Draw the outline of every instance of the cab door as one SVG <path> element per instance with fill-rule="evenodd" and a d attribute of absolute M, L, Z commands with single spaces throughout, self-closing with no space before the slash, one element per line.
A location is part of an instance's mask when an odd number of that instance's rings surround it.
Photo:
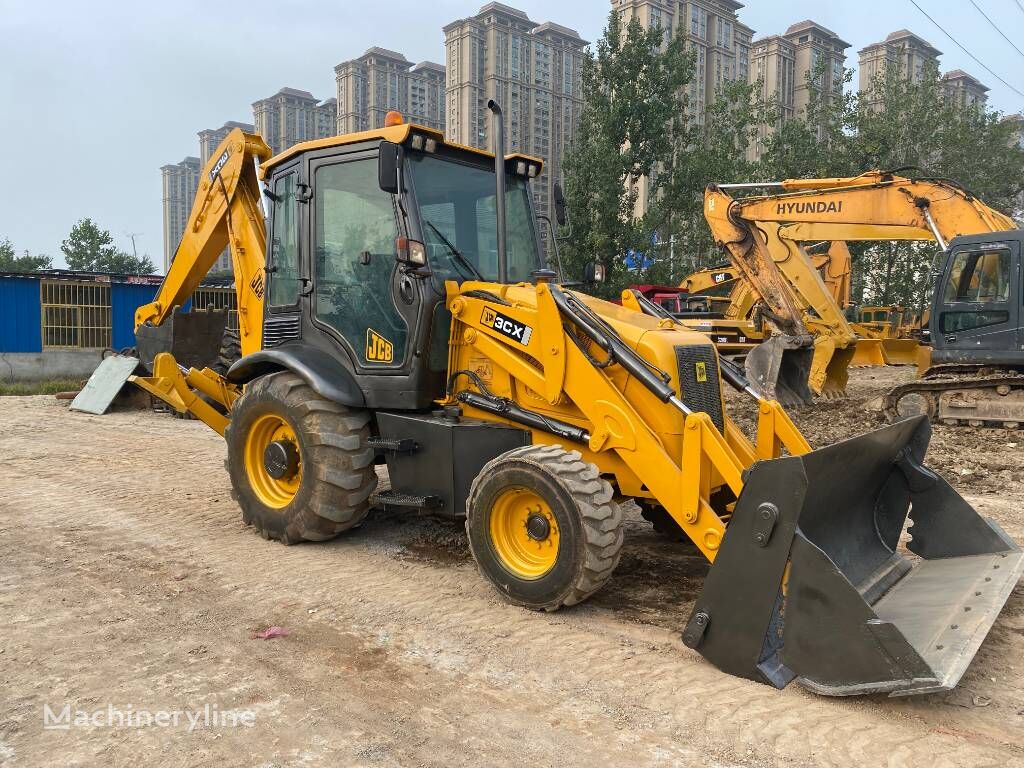
<path fill-rule="evenodd" d="M 949 362 L 1005 362 L 1007 357 L 1015 355 L 1018 345 L 1020 310 L 1020 244 L 1015 241 L 980 243 L 965 243 L 951 249 L 941 288 L 937 295 L 939 306 L 932 320 L 933 340 L 937 360 Z"/>
<path fill-rule="evenodd" d="M 331 335 L 349 352 L 357 374 L 398 373 L 410 367 L 422 292 L 403 275 L 396 260 L 396 241 L 401 233 L 401 224 L 392 194 L 380 190 L 378 182 L 378 158 L 376 152 L 359 152 L 352 154 L 319 159 L 310 163 L 309 175 L 313 191 L 310 207 L 314 322 Z"/>

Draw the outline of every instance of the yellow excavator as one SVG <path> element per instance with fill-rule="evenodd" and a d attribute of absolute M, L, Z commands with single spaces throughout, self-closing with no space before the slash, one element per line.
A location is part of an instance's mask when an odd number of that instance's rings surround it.
<path fill-rule="evenodd" d="M 926 693 L 956 686 L 1024 569 L 1024 552 L 923 464 L 930 424 L 921 416 L 814 451 L 777 403 L 762 398 L 704 335 L 683 328 L 656 308 L 621 306 L 587 296 L 545 267 L 528 181 L 541 173 L 540 160 L 504 152 L 501 108 L 491 101 L 495 155 L 447 142 L 442 134 L 389 115 L 384 128 L 303 143 L 272 157 L 261 137 L 234 130 L 206 166 L 182 242 L 155 300 L 137 310 L 137 335 L 153 374 L 134 381 L 178 411 L 192 413 L 226 438 L 227 472 L 243 519 L 265 536 L 288 544 L 329 538 L 358 526 L 372 502 L 465 522 L 468 544 L 481 573 L 507 602 L 547 612 L 584 601 L 612 577 L 623 541 L 623 504 L 630 500 L 667 515 L 712 564 L 681 639 L 724 671 L 781 688 L 794 680 L 824 695 Z M 180 309 L 225 246 L 231 249 L 238 297 L 241 356 L 220 373 L 217 364 L 185 364 L 178 354 L 217 359 L 214 312 Z M 747 437 L 725 410 L 723 381 L 754 399 L 757 432 Z M 380 464 L 386 464 L 391 489 L 374 494 Z M 900 535 L 912 520 L 913 537 L 905 550 Z"/>
<path fill-rule="evenodd" d="M 944 247 L 954 237 L 1016 229 L 1014 220 L 992 209 L 954 183 L 940 179 L 913 179 L 875 170 L 857 177 L 822 179 L 796 179 L 770 183 L 710 185 L 705 194 L 705 216 L 717 241 L 728 251 L 732 262 L 766 309 L 764 314 L 775 336 L 760 353 L 768 363 L 747 368 L 763 391 L 770 392 L 775 378 L 797 382 L 806 364 L 792 341 L 813 332 L 814 348 L 809 375 L 810 387 L 818 394 L 840 395 L 845 387 L 848 367 L 857 348 L 857 332 L 846 319 L 805 249 L 806 243 L 890 240 L 934 240 Z M 860 355 L 858 362 L 876 364 L 886 361 L 879 340 L 867 340 L 879 350 Z M 764 190 L 769 192 L 735 199 L 729 193 Z"/>

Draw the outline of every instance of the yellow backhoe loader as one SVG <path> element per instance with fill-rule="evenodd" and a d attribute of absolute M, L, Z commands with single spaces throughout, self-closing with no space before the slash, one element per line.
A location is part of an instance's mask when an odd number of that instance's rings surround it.
<path fill-rule="evenodd" d="M 922 416 L 813 451 L 778 404 L 762 398 L 703 335 L 685 329 L 656 310 L 640 312 L 575 291 L 544 266 L 528 182 L 540 173 L 540 160 L 504 153 L 500 107 L 487 103 L 495 119 L 496 155 L 452 144 L 441 133 L 390 117 L 381 129 L 303 143 L 272 158 L 260 137 L 232 131 L 207 165 L 182 242 L 158 295 L 137 313 L 137 335 L 153 349 L 152 374 L 135 382 L 176 409 L 192 413 L 225 436 L 229 477 L 244 520 L 266 536 L 287 543 L 326 539 L 360 524 L 376 486 L 375 464 L 386 464 L 392 487 L 376 496 L 378 503 L 465 521 L 470 549 L 482 575 L 512 604 L 552 611 L 584 601 L 612 577 L 623 541 L 622 505 L 627 499 L 665 512 L 713 565 L 682 634 L 683 642 L 729 673 L 781 687 L 795 680 L 825 695 L 883 692 L 900 695 L 949 689 L 959 681 L 1024 568 L 1024 553 L 923 464 L 930 426 Z M 194 324 L 179 309 L 225 245 L 231 249 L 238 295 L 241 355 L 225 372 L 179 364 L 176 346 L 199 358 L 197 337 L 216 326 L 205 311 Z M 725 411 L 722 380 L 756 399 L 757 432 L 748 439 Z M 913 534 L 908 553 L 898 544 L 909 513 Z M 264 227 L 258 178 L 264 181 L 269 232 Z"/>

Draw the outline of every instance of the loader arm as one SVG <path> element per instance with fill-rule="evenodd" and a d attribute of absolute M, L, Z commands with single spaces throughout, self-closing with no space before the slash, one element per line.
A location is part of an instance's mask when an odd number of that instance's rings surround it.
<path fill-rule="evenodd" d="M 135 317 L 136 330 L 145 325 L 160 327 L 180 307 L 186 303 L 226 247 L 230 248 L 237 292 L 240 343 L 243 355 L 259 350 L 261 345 L 265 273 L 266 234 L 258 184 L 256 163 L 270 157 L 272 151 L 260 136 L 233 129 L 213 154 L 204 169 L 192 209 L 182 237 L 166 276 L 153 301 L 138 308 Z"/>

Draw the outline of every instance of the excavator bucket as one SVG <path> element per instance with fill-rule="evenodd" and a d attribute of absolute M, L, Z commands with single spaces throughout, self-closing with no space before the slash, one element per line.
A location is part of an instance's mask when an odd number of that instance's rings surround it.
<path fill-rule="evenodd" d="M 227 310 L 204 309 L 184 312 L 177 308 L 160 326 L 142 325 L 136 330 L 137 349 L 142 363 L 148 371 L 152 371 L 154 358 L 161 352 L 169 352 L 180 365 L 200 369 L 214 365 L 217 361 L 228 318 Z"/>
<path fill-rule="evenodd" d="M 850 345 L 845 348 L 836 348 L 834 340 L 826 336 L 817 336 L 814 341 L 814 347 L 808 380 L 810 388 L 815 394 L 828 399 L 840 399 L 846 397 L 846 387 L 849 376 L 848 369 L 856 350 L 855 345 Z"/>
<path fill-rule="evenodd" d="M 883 353 L 887 364 L 896 366 L 903 365 L 917 365 L 918 349 L 919 345 L 917 341 L 913 339 L 881 339 Z"/>
<path fill-rule="evenodd" d="M 922 465 L 931 431 L 926 417 L 916 417 L 807 454 L 758 463 L 751 468 L 716 558 L 683 635 L 684 642 L 724 671 L 781 688 L 794 680 L 823 695 L 845 695 L 884 691 L 894 696 L 946 690 L 956 686 L 1024 571 L 1024 553 L 992 522 L 981 517 L 946 481 Z"/>
<path fill-rule="evenodd" d="M 888 364 L 884 349 L 884 342 L 879 339 L 859 338 L 855 344 L 855 349 L 849 365 L 855 367 L 865 367 L 884 366 Z"/>
<path fill-rule="evenodd" d="M 752 385 L 765 399 L 777 401 L 784 406 L 811 404 L 813 396 L 808 386 L 808 378 L 812 363 L 813 350 L 807 337 L 778 335 L 771 337 L 751 349 L 746 356 L 744 364 L 747 377 Z"/>

